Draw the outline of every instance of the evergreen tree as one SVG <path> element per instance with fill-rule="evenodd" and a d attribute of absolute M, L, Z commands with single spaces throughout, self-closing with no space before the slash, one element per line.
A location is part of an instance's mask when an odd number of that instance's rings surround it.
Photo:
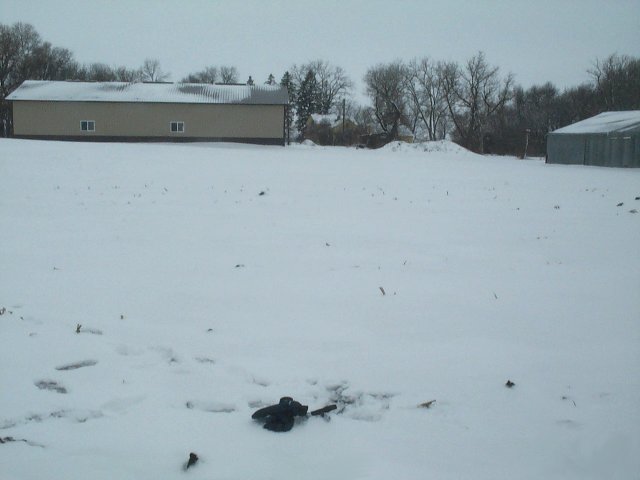
<path fill-rule="evenodd" d="M 264 83 L 267 85 L 276 85 L 276 83 L 275 78 L 273 74 L 269 74 L 267 81 Z"/>
<path fill-rule="evenodd" d="M 287 140 L 291 139 L 290 138 L 291 130 L 293 124 L 296 93 L 296 88 L 292 78 L 288 70 L 283 76 L 280 82 L 281 86 L 286 88 L 288 92 L 289 102 L 287 107 L 285 121 L 286 125 L 285 125 Z"/>
<path fill-rule="evenodd" d="M 331 64 L 322 60 L 317 60 L 298 66 L 293 65 L 293 77 L 301 84 L 311 70 L 315 78 L 315 109 L 313 113 L 327 114 L 341 104 L 342 99 L 346 97 L 351 90 L 353 85 L 342 68 Z"/>
<path fill-rule="evenodd" d="M 296 113 L 297 115 L 296 126 L 301 138 L 304 138 L 308 119 L 312 113 L 315 113 L 317 108 L 317 83 L 313 71 L 309 70 L 301 84 L 296 96 Z"/>

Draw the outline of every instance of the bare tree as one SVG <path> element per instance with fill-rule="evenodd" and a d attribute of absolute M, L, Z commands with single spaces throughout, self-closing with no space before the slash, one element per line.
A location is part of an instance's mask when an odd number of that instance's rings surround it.
<path fill-rule="evenodd" d="M 353 85 L 351 81 L 341 67 L 337 66 L 333 66 L 326 62 L 319 60 L 311 63 L 311 67 L 315 74 L 319 92 L 318 104 L 321 114 L 328 114 L 348 93 L 352 89 Z"/>
<path fill-rule="evenodd" d="M 373 103 L 373 112 L 377 123 L 388 140 L 398 139 L 399 126 L 407 122 L 406 118 L 407 100 L 405 89 L 406 68 L 400 60 L 387 64 L 381 64 L 368 70 L 365 76 L 366 91 Z"/>
<path fill-rule="evenodd" d="M 145 59 L 145 60 L 141 69 L 142 75 L 142 80 L 149 82 L 160 82 L 165 81 L 169 78 L 169 74 L 162 71 L 159 60 L 157 59 Z"/>
<path fill-rule="evenodd" d="M 116 68 L 114 72 L 116 81 L 133 83 L 142 81 L 142 71 L 139 69 L 129 69 L 123 66 Z"/>
<path fill-rule="evenodd" d="M 26 57 L 22 63 L 20 70 L 20 77 L 26 79 L 55 80 L 64 80 L 74 77 L 78 70 L 78 64 L 74 61 L 72 52 L 64 48 L 54 47 L 48 42 L 44 42 L 35 48 L 28 57 Z"/>
<path fill-rule="evenodd" d="M 92 81 L 103 82 L 107 82 L 116 81 L 117 78 L 116 73 L 113 68 L 106 64 L 102 63 L 93 63 L 88 66 L 85 80 Z"/>
<path fill-rule="evenodd" d="M 406 69 L 405 87 L 409 98 L 408 109 L 411 113 L 410 118 L 414 135 L 420 125 L 426 134 L 428 140 L 437 140 L 445 137 L 446 131 L 447 106 L 443 81 L 444 64 L 441 62 L 435 63 L 428 58 L 411 61 Z"/>
<path fill-rule="evenodd" d="M 231 84 L 238 83 L 239 79 L 239 75 L 236 67 L 230 66 L 207 66 L 205 69 L 199 72 L 193 73 L 182 79 L 182 82 L 187 83 L 204 83 L 215 84 L 213 83 Z"/>
<path fill-rule="evenodd" d="M 597 96 L 602 109 L 607 110 L 628 110 L 640 108 L 640 58 L 635 58 L 625 55 L 612 54 L 604 59 L 597 59 L 592 67 L 588 72 L 592 78 Z"/>
<path fill-rule="evenodd" d="M 578 86 L 569 88 L 564 90 L 555 103 L 555 111 L 558 118 L 558 126 L 565 126 L 590 117 L 599 113 L 601 109 L 598 105 L 598 97 L 592 84 L 584 83 Z"/>
<path fill-rule="evenodd" d="M 11 26 L 0 24 L 0 136 L 7 136 L 12 130 L 12 121 L 9 103 L 4 99 L 26 79 L 25 74 L 25 65 L 32 52 L 40 46 L 41 42 L 40 36 L 31 25 L 23 23 L 16 23 Z"/>
<path fill-rule="evenodd" d="M 354 105 L 350 107 L 347 101 L 347 118 L 351 118 L 357 126 L 361 129 L 363 133 L 368 134 L 372 133 L 373 130 L 377 124 L 373 108 L 366 106 Z"/>
<path fill-rule="evenodd" d="M 25 78 L 23 75 L 25 70 L 24 65 L 26 60 L 41 43 L 40 35 L 37 33 L 32 25 L 23 23 L 16 23 L 11 26 L 0 24 L 0 101 L 4 101 L 4 98 L 16 88 Z"/>
<path fill-rule="evenodd" d="M 502 108 L 511 97 L 513 82 L 513 77 L 510 73 L 505 79 L 501 80 L 499 74 L 499 68 L 490 66 L 485 59 L 484 53 L 480 52 L 468 60 L 462 68 L 454 63 L 448 63 L 443 66 L 442 77 L 448 112 L 454 126 L 457 138 L 461 145 L 475 151 L 481 151 L 482 134 L 488 118 Z"/>
<path fill-rule="evenodd" d="M 239 82 L 239 75 L 236 67 L 232 66 L 221 66 L 219 70 L 220 73 L 221 83 L 226 84 L 233 84 Z"/>
<path fill-rule="evenodd" d="M 184 83 L 204 83 L 213 84 L 217 82 L 219 78 L 218 68 L 214 66 L 208 66 L 202 71 L 191 74 L 181 80 Z"/>
<path fill-rule="evenodd" d="M 101 82 L 111 82 L 115 81 L 122 82 L 128 82 L 130 83 L 143 81 L 143 74 L 141 69 L 130 69 L 124 66 L 112 67 L 106 64 L 97 62 L 86 65 L 79 66 L 74 74 L 70 78 L 77 80 Z"/>
<path fill-rule="evenodd" d="M 311 71 L 315 78 L 315 90 L 314 94 L 318 112 L 314 113 L 328 114 L 332 109 L 336 110 L 339 106 L 343 98 L 346 97 L 353 87 L 352 83 L 342 68 L 338 66 L 334 66 L 327 62 L 322 60 L 316 60 L 299 66 L 294 65 L 292 68 L 292 76 L 295 84 L 301 85 L 307 76 L 308 72 Z"/>

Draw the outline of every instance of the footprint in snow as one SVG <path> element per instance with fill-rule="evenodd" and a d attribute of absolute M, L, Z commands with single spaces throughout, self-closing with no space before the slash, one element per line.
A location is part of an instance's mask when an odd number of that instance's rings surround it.
<path fill-rule="evenodd" d="M 232 404 L 212 401 L 190 400 L 185 404 L 188 409 L 193 409 L 205 412 L 218 413 L 231 413 L 237 410 L 236 406 Z"/>
<path fill-rule="evenodd" d="M 28 439 L 18 439 L 8 436 L 10 437 L 0 437 L 0 444 L 3 444 L 15 442 L 23 442 L 27 445 L 35 447 L 38 447 L 45 448 L 45 446 L 41 444 L 27 440 Z"/>
<path fill-rule="evenodd" d="M 116 347 L 116 352 L 121 355 L 126 356 L 138 356 L 143 354 L 144 353 L 142 349 L 125 345 L 120 345 Z"/>
<path fill-rule="evenodd" d="M 57 393 L 64 394 L 68 393 L 68 389 L 56 381 L 50 380 L 40 380 L 35 382 L 35 386 L 42 390 L 54 391 Z"/>
<path fill-rule="evenodd" d="M 48 420 L 61 419 L 68 419 L 80 423 L 84 423 L 89 420 L 103 417 L 103 413 L 100 411 L 76 409 L 78 410 L 58 410 L 46 413 L 31 414 L 22 418 L 14 419 L 5 419 L 0 422 L 0 429 L 7 429 L 31 423 L 41 423 Z"/>
<path fill-rule="evenodd" d="M 577 429 L 581 427 L 581 424 L 572 420 L 568 419 L 564 419 L 562 420 L 558 420 L 556 423 L 557 425 L 573 429 Z"/>
<path fill-rule="evenodd" d="M 391 398 L 395 397 L 393 393 L 377 392 L 346 392 L 349 388 L 349 384 L 345 382 L 339 384 L 327 386 L 326 388 L 330 395 L 329 399 L 330 403 L 336 404 L 338 408 L 337 414 L 344 414 L 350 418 L 357 420 L 370 421 L 377 421 L 381 419 L 384 412 L 390 409 Z"/>
<path fill-rule="evenodd" d="M 168 347 L 158 346 L 150 347 L 151 350 L 155 351 L 161 355 L 169 364 L 180 363 L 178 356 L 173 350 L 172 348 Z"/>
<path fill-rule="evenodd" d="M 64 371 L 73 370 L 85 367 L 93 366 L 97 364 L 99 362 L 96 360 L 86 360 L 78 362 L 77 362 L 56 367 L 56 370 L 60 371 Z"/>
<path fill-rule="evenodd" d="M 206 357 L 195 357 L 195 360 L 200 363 L 204 364 L 208 364 L 212 365 L 216 363 L 217 362 L 213 359 Z"/>
<path fill-rule="evenodd" d="M 103 332 L 101 330 L 93 328 L 88 328 L 81 326 L 83 325 L 78 324 L 76 328 L 76 333 L 79 334 L 103 335 Z"/>
<path fill-rule="evenodd" d="M 135 396 L 115 398 L 101 405 L 101 409 L 111 411 L 117 413 L 124 413 L 132 407 L 141 403 L 146 399 L 146 395 L 139 395 Z"/>
<path fill-rule="evenodd" d="M 252 400 L 248 402 L 248 404 L 249 408 L 254 409 L 262 408 L 270 405 L 270 403 L 260 400 Z"/>
<path fill-rule="evenodd" d="M 264 387 L 268 387 L 270 384 L 271 383 L 267 380 L 263 378 L 253 376 L 252 379 L 252 383 L 259 386 Z"/>

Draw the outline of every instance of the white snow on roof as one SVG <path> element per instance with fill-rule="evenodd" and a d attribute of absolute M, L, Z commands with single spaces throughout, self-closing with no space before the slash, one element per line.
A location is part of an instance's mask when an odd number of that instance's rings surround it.
<path fill-rule="evenodd" d="M 590 118 L 556 130 L 551 133 L 569 134 L 622 132 L 638 128 L 640 128 L 640 109 L 633 111 L 625 111 L 605 112 Z"/>
<path fill-rule="evenodd" d="M 13 101 L 25 100 L 30 101 L 68 101 L 91 102 L 137 102 L 170 103 L 227 104 L 288 104 L 288 95 L 286 89 L 280 86 L 262 85 L 251 86 L 247 85 L 192 84 L 184 83 L 149 83 L 103 82 L 49 81 L 41 81 L 27 80 L 11 94 L 6 99 Z"/>
<path fill-rule="evenodd" d="M 315 113 L 310 115 L 311 120 L 318 125 L 322 123 L 325 124 L 329 124 L 333 128 L 338 127 L 342 125 L 342 118 L 338 113 L 322 114 Z M 352 119 L 346 116 L 346 121 L 348 122 L 355 123 Z"/>
<path fill-rule="evenodd" d="M 318 124 L 323 123 L 327 123 L 332 126 L 333 126 L 337 123 L 338 119 L 339 116 L 335 114 L 322 114 L 312 113 L 311 117 L 314 123 Z"/>

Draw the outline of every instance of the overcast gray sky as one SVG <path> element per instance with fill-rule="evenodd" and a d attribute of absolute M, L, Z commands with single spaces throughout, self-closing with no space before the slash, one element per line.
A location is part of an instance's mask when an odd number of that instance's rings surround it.
<path fill-rule="evenodd" d="M 271 72 L 279 79 L 289 66 L 321 58 L 344 68 L 356 85 L 356 97 L 362 100 L 363 87 L 362 78 L 369 67 L 381 62 L 427 56 L 437 60 L 453 60 L 462 62 L 480 50 L 484 51 L 489 62 L 516 76 L 516 81 L 526 87 L 551 81 L 561 88 L 578 85 L 588 79 L 586 71 L 595 59 L 615 53 L 640 56 L 640 0 L 299 0 L 0 0 L 0 22 L 6 24 L 22 21 L 32 24 L 45 40 L 73 51 L 77 60 L 84 63 L 97 62 L 138 68 L 146 58 L 157 58 L 175 81 L 208 65 L 235 65 L 243 82 L 250 74 L 258 82 L 263 82 Z"/>

